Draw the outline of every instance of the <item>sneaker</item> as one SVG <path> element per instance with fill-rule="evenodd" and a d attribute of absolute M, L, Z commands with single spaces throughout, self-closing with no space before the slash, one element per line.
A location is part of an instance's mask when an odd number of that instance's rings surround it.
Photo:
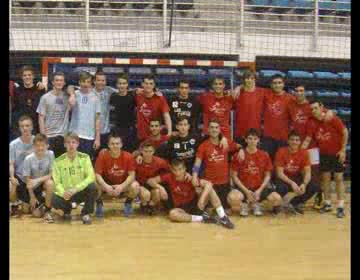
<path fill-rule="evenodd" d="M 87 215 L 82 216 L 82 218 L 83 224 L 88 225 L 90 225 L 92 223 L 90 215 L 87 214 Z"/>
<path fill-rule="evenodd" d="M 324 193 L 320 192 L 315 195 L 313 208 L 319 210 L 320 210 L 323 200 L 323 194 Z"/>
<path fill-rule="evenodd" d="M 332 210 L 332 205 L 330 204 L 324 204 L 322 208 L 321 208 L 319 212 L 322 214 L 327 212 L 331 212 Z"/>
<path fill-rule="evenodd" d="M 154 208 L 152 206 L 146 205 L 145 206 L 141 205 L 140 207 L 140 211 L 142 214 L 152 216 L 154 213 Z"/>
<path fill-rule="evenodd" d="M 71 214 L 64 214 L 63 218 L 65 222 L 71 222 L 72 218 Z"/>
<path fill-rule="evenodd" d="M 297 210 L 296 210 L 294 205 L 290 203 L 289 202 L 286 212 L 289 214 L 294 214 L 294 215 L 298 214 Z"/>
<path fill-rule="evenodd" d="M 79 205 L 79 206 L 84 207 L 85 203 L 86 202 L 81 202 Z"/>
<path fill-rule="evenodd" d="M 132 204 L 129 202 L 125 202 L 124 205 L 124 213 L 125 217 L 129 217 L 133 212 Z"/>
<path fill-rule="evenodd" d="M 217 221 L 214 217 L 210 216 L 207 212 L 203 212 L 202 216 L 203 218 L 203 223 L 212 224 L 216 224 L 217 222 Z"/>
<path fill-rule="evenodd" d="M 248 208 L 248 204 L 243 204 L 241 205 L 240 216 L 245 217 L 247 217 L 249 215 Z"/>
<path fill-rule="evenodd" d="M 292 205 L 292 207 L 296 214 L 300 214 L 303 215 L 304 213 L 303 205 L 301 204 L 297 204 L 299 205 Z"/>
<path fill-rule="evenodd" d="M 72 209 L 76 209 L 77 207 L 77 203 L 76 202 L 72 202 L 71 205 L 72 205 Z"/>
<path fill-rule="evenodd" d="M 256 216 L 263 216 L 263 211 L 262 213 L 261 207 L 259 203 L 255 203 L 253 207 L 253 214 Z"/>
<path fill-rule="evenodd" d="M 218 221 L 220 224 L 226 228 L 230 229 L 234 229 L 235 226 L 234 225 L 230 220 L 228 217 L 229 216 L 224 216 L 223 218 L 219 218 Z"/>
<path fill-rule="evenodd" d="M 344 208 L 337 208 L 336 214 L 337 218 L 344 218 L 345 217 Z"/>
<path fill-rule="evenodd" d="M 274 206 L 271 212 L 272 215 L 274 216 L 278 215 L 281 211 L 281 206 Z"/>
<path fill-rule="evenodd" d="M 44 221 L 47 223 L 54 223 L 54 219 L 51 213 L 49 212 L 51 211 L 49 211 L 45 213 L 43 219 L 44 217 Z"/>
<path fill-rule="evenodd" d="M 97 218 L 102 218 L 104 217 L 103 202 L 97 202 L 96 205 L 96 209 L 95 214 Z"/>

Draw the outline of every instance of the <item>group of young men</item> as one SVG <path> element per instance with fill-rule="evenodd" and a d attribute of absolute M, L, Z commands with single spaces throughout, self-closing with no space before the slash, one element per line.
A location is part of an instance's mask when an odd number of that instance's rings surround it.
<path fill-rule="evenodd" d="M 347 129 L 339 118 L 318 101 L 310 102 L 306 99 L 304 85 L 296 86 L 294 96 L 284 91 L 284 77 L 274 75 L 269 89 L 255 86 L 256 74 L 250 71 L 245 72 L 242 78 L 242 84 L 233 91 L 226 91 L 224 78 L 216 77 L 211 81 L 211 89 L 198 96 L 190 96 L 190 83 L 184 79 L 179 82 L 177 95 L 167 99 L 157 90 L 153 76 L 145 76 L 141 88 L 132 91 L 128 90 L 128 78 L 124 73 L 117 76 L 116 89 L 106 86 L 106 73 L 98 71 L 94 78 L 87 72 L 80 72 L 78 91 L 72 86 L 65 87 L 65 74 L 57 71 L 52 78 L 52 89 L 44 95 L 43 84 L 34 84 L 34 70 L 26 65 L 22 70 L 23 84 L 14 89 L 11 97 L 12 127 L 17 125 L 21 135 L 10 143 L 10 176 L 9 180 L 11 213 L 18 213 L 17 199 L 22 202 L 22 211 L 44 219 L 49 223 L 54 222 L 52 208 L 62 210 L 64 220 L 71 220 L 72 203 L 84 203 L 81 212 L 83 224 L 90 224 L 93 211 L 98 218 L 104 217 L 104 207 L 102 199 L 105 196 L 125 199 L 123 215 L 128 216 L 133 214 L 133 200 L 140 199 L 140 213 L 151 215 L 164 208 L 168 210 L 170 220 L 177 222 L 199 222 L 220 224 L 227 228 L 235 228 L 227 215 L 239 213 L 242 217 L 249 216 L 249 207 L 255 216 L 263 215 L 261 201 L 268 200 L 275 215 L 284 209 L 292 213 L 304 214 L 304 204 L 317 193 L 320 213 L 332 211 L 330 186 L 332 172 L 335 178 L 337 195 L 337 218 L 344 218 L 345 189 L 343 179 L 344 166 L 348 136 Z M 232 109 L 235 113 L 234 124 L 234 140 L 230 122 Z M 325 200 L 321 201 L 323 190 Z M 289 193 L 295 194 L 290 200 Z"/>

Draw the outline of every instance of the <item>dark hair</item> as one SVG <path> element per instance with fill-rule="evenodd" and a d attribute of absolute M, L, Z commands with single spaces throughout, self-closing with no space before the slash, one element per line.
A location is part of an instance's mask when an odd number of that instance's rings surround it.
<path fill-rule="evenodd" d="M 153 117 L 155 118 L 150 119 L 149 123 L 152 122 L 159 122 L 160 125 L 161 123 L 161 119 L 159 118 Z"/>
<path fill-rule="evenodd" d="M 210 123 L 217 123 L 220 127 L 220 122 L 216 119 L 210 119 L 208 123 L 208 126 L 210 126 Z"/>
<path fill-rule="evenodd" d="M 297 137 L 301 138 L 300 134 L 294 130 L 293 130 L 289 132 L 288 139 L 290 139 L 292 137 Z"/>
<path fill-rule="evenodd" d="M 79 73 L 79 81 L 84 81 L 88 79 L 91 79 L 92 82 L 93 77 L 90 73 L 83 71 Z"/>
<path fill-rule="evenodd" d="M 280 79 L 285 82 L 285 78 L 281 75 L 280 74 L 276 74 L 271 77 L 271 82 L 273 82 L 273 80 L 278 79 Z"/>
<path fill-rule="evenodd" d="M 222 80 L 225 84 L 225 80 L 224 77 L 220 76 L 214 76 L 216 77 L 212 78 L 210 85 L 211 84 L 212 87 L 215 82 L 215 80 Z"/>
<path fill-rule="evenodd" d="M 42 142 L 46 144 L 48 144 L 48 139 L 46 135 L 39 133 L 34 137 L 33 144 L 34 144 L 38 142 Z"/>
<path fill-rule="evenodd" d="M 98 70 L 95 74 L 95 78 L 97 76 L 106 76 L 106 75 L 102 70 Z"/>
<path fill-rule="evenodd" d="M 152 147 L 155 151 L 155 148 L 152 142 L 148 140 L 144 141 L 141 145 L 142 150 L 143 149 L 148 147 Z"/>
<path fill-rule="evenodd" d="M 176 118 L 176 124 L 180 123 L 182 121 L 187 120 L 188 124 L 190 124 L 190 120 L 189 119 L 187 116 L 178 116 L 180 117 Z"/>
<path fill-rule="evenodd" d="M 190 88 L 190 81 L 189 80 L 181 79 L 180 81 L 179 79 L 178 86 L 179 88 L 180 86 L 180 84 L 188 84 Z"/>
<path fill-rule="evenodd" d="M 120 79 L 124 79 L 124 80 L 128 81 L 128 75 L 125 73 L 121 73 L 117 76 L 116 80 Z"/>
<path fill-rule="evenodd" d="M 20 72 L 19 72 L 21 76 L 22 76 L 25 71 L 31 71 L 34 76 L 35 72 L 35 71 L 33 67 L 29 65 L 24 65 L 20 70 Z"/>
<path fill-rule="evenodd" d="M 321 106 L 323 106 L 323 103 L 315 99 L 311 100 L 309 103 L 310 105 L 313 104 L 317 103 Z"/>
<path fill-rule="evenodd" d="M 143 81 L 145 81 L 145 79 L 149 80 L 153 80 L 155 83 L 155 79 L 154 75 L 150 74 L 148 74 L 143 77 Z"/>
<path fill-rule="evenodd" d="M 260 138 L 260 133 L 257 129 L 253 128 L 249 128 L 251 129 L 248 129 L 246 133 L 246 137 L 251 136 L 256 136 Z"/>
<path fill-rule="evenodd" d="M 120 138 L 121 142 L 122 140 L 122 139 L 120 135 L 116 130 L 112 130 L 111 132 L 110 130 L 110 133 L 107 140 L 108 140 L 109 143 L 110 139 L 111 138 Z"/>
<path fill-rule="evenodd" d="M 52 75 L 52 81 L 54 81 L 55 77 L 58 76 L 62 76 L 64 79 L 65 81 L 65 76 L 64 72 L 58 71 L 56 72 Z"/>
<path fill-rule="evenodd" d="M 32 124 L 33 122 L 32 118 L 28 115 L 23 115 L 18 119 L 18 123 L 19 125 L 21 121 L 22 122 L 26 120 L 30 120 Z"/>
<path fill-rule="evenodd" d="M 251 70 L 247 70 L 243 73 L 242 77 L 242 81 L 244 81 L 244 80 L 252 77 L 256 78 L 256 72 L 255 72 Z"/>
<path fill-rule="evenodd" d="M 171 161 L 171 165 L 172 167 L 176 167 L 181 166 L 186 167 L 185 162 L 182 160 L 178 159 L 174 159 Z"/>

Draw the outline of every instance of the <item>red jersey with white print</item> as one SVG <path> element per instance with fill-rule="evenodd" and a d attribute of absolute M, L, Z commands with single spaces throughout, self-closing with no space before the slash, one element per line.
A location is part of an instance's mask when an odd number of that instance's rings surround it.
<path fill-rule="evenodd" d="M 219 146 L 214 144 L 208 139 L 202 143 L 199 147 L 197 152 L 196 157 L 202 160 L 205 165 L 204 175 L 204 179 L 210 181 L 216 185 L 227 184 L 229 181 L 229 168 L 228 157 L 229 153 L 234 152 L 238 149 L 236 143 L 229 141 L 229 145 L 228 149 L 224 149 Z"/>
<path fill-rule="evenodd" d="M 214 95 L 216 94 L 211 92 L 206 92 L 200 96 L 199 101 L 202 109 L 203 117 L 203 133 L 208 135 L 208 124 L 210 120 L 215 119 L 219 121 L 222 134 L 229 139 L 231 138 L 230 121 L 230 114 L 233 107 L 234 102 L 232 96 L 225 96 L 218 98 Z"/>
<path fill-rule="evenodd" d="M 161 134 L 160 139 L 156 140 L 158 139 L 153 139 L 152 136 L 147 137 L 140 145 L 140 147 L 146 142 L 150 142 L 154 147 L 156 149 L 162 144 L 166 142 L 170 139 L 170 136 L 166 135 L 162 135 Z"/>
<path fill-rule="evenodd" d="M 167 184 L 169 190 L 175 207 L 179 207 L 180 206 L 186 204 L 190 202 L 196 197 L 196 193 L 191 181 L 178 181 L 172 173 L 168 173 L 160 176 L 161 182 Z"/>
<path fill-rule="evenodd" d="M 309 136 L 316 141 L 317 146 L 320 150 L 320 154 L 327 155 L 331 155 L 335 156 L 341 149 L 342 147 L 343 131 L 345 127 L 343 123 L 338 116 L 334 116 L 331 120 L 327 121 L 320 121 L 314 118 L 311 118 L 307 127 L 307 136 Z"/>
<path fill-rule="evenodd" d="M 263 111 L 264 105 L 264 95 L 267 89 L 256 87 L 254 91 L 250 92 L 241 89 L 239 96 L 235 102 L 235 137 L 245 137 L 247 132 L 249 128 L 254 128 L 260 131 L 261 127 L 261 116 Z"/>
<path fill-rule="evenodd" d="M 289 177 L 294 177 L 300 175 L 303 170 L 305 166 L 310 166 L 310 162 L 309 155 L 308 151 L 306 150 L 301 149 L 294 153 L 290 153 L 289 148 L 287 147 L 281 147 L 277 152 L 275 158 L 275 166 L 278 167 L 283 167 L 284 169 L 284 174 Z"/>
<path fill-rule="evenodd" d="M 274 138 L 272 139 L 278 140 L 287 141 L 288 137 L 288 133 L 290 121 L 290 115 L 289 110 L 290 104 L 295 98 L 287 93 L 277 95 L 270 90 L 265 94 L 264 101 L 264 136 Z"/>
<path fill-rule="evenodd" d="M 244 160 L 239 160 L 236 154 L 233 158 L 231 165 L 231 170 L 238 172 L 238 177 L 245 187 L 251 190 L 255 191 L 259 189 L 265 177 L 265 173 L 272 170 L 273 168 L 271 160 L 267 152 L 261 150 L 257 150 L 256 152 L 252 154 L 245 150 L 245 156 Z"/>
<path fill-rule="evenodd" d="M 159 175 L 163 172 L 166 172 L 170 170 L 169 165 L 167 161 L 156 156 L 153 156 L 152 161 L 151 163 L 145 163 L 144 161 L 140 164 L 136 163 L 136 179 L 141 185 L 145 184 L 148 179 Z"/>
<path fill-rule="evenodd" d="M 139 93 L 135 97 L 137 109 L 137 131 L 139 140 L 143 140 L 147 137 L 151 135 L 149 127 L 150 127 L 150 119 L 162 118 L 163 113 L 169 112 L 169 108 L 166 100 L 164 96 L 160 96 L 155 94 L 149 98 L 145 97 L 143 93 Z"/>
<path fill-rule="evenodd" d="M 308 120 L 310 119 L 312 115 L 311 108 L 309 102 L 304 102 L 306 103 L 300 104 L 295 101 L 291 103 L 289 109 L 291 121 L 291 129 L 297 132 L 300 136 L 303 142 L 306 137 L 306 128 Z"/>
<path fill-rule="evenodd" d="M 112 185 L 120 184 L 124 182 L 128 176 L 130 171 L 135 171 L 135 162 L 131 154 L 125 151 L 121 151 L 120 155 L 117 159 L 112 157 L 109 150 L 103 149 L 99 154 L 96 160 L 95 167 L 95 172 L 103 177 L 106 182 Z"/>

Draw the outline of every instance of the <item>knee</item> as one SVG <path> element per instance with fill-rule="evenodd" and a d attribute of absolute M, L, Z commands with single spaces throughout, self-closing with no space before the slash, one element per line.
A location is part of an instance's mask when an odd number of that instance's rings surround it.
<path fill-rule="evenodd" d="M 149 201 L 151 197 L 151 195 L 150 191 L 144 188 L 142 188 L 141 193 L 141 198 L 146 201 Z"/>
<path fill-rule="evenodd" d="M 341 174 L 335 174 L 334 179 L 336 184 L 341 184 L 343 181 L 343 175 Z"/>
<path fill-rule="evenodd" d="M 276 206 L 281 205 L 282 201 L 282 199 L 280 195 L 281 194 L 275 193 L 277 192 L 273 192 L 268 196 L 267 200 L 268 199 L 272 205 Z"/>
<path fill-rule="evenodd" d="M 89 192 L 93 194 L 97 193 L 97 188 L 95 183 L 92 183 L 88 185 L 87 190 Z"/>
<path fill-rule="evenodd" d="M 234 191 L 230 192 L 227 198 L 228 203 L 232 205 L 235 204 L 240 204 L 244 197 L 243 196 L 239 191 Z"/>
<path fill-rule="evenodd" d="M 30 212 L 30 205 L 27 203 L 23 203 L 22 206 L 22 210 L 24 214 L 30 214 L 31 210 Z"/>
<path fill-rule="evenodd" d="M 176 209 L 172 209 L 169 213 L 169 219 L 172 221 L 176 221 L 180 220 L 178 218 L 178 213 Z"/>
<path fill-rule="evenodd" d="M 44 187 L 46 191 L 53 191 L 54 187 L 54 182 L 50 179 L 46 181 L 45 180 Z"/>

